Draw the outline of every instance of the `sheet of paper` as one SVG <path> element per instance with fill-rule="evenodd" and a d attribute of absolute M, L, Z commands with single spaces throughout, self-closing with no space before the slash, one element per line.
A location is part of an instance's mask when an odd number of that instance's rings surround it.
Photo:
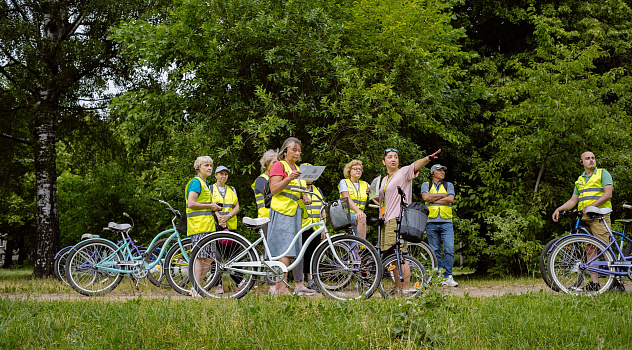
<path fill-rule="evenodd" d="M 301 165 L 300 168 L 301 176 L 298 178 L 300 179 L 308 181 L 316 181 L 320 176 L 323 172 L 326 166 Z"/>
<path fill-rule="evenodd" d="M 370 189 L 369 198 L 367 199 L 371 200 L 374 198 L 378 197 L 379 193 L 379 189 L 381 182 L 381 176 L 377 176 L 379 177 L 374 178 L 370 185 Z"/>

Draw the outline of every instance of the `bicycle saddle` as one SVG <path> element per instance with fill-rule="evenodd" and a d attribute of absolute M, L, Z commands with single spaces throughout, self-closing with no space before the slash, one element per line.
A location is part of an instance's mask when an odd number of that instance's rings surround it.
<path fill-rule="evenodd" d="M 592 217 L 604 216 L 612 212 L 612 208 L 599 208 L 592 206 L 590 206 L 586 208 L 586 214 Z"/>
<path fill-rule="evenodd" d="M 94 234 L 86 233 L 81 236 L 81 240 L 94 238 L 98 238 L 101 236 Z"/>
<path fill-rule="evenodd" d="M 128 224 L 118 224 L 114 222 L 109 222 L 108 224 L 108 228 L 114 230 L 124 231 L 130 229 L 132 225 Z"/>
<path fill-rule="evenodd" d="M 270 221 L 271 220 L 267 217 L 259 218 L 254 219 L 249 217 L 244 217 L 242 222 L 249 227 L 258 228 L 264 225 Z"/>

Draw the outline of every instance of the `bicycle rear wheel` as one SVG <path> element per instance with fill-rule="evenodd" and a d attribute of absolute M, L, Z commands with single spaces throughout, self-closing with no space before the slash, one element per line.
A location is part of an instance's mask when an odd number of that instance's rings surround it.
<path fill-rule="evenodd" d="M 434 252 L 426 242 L 414 243 L 407 242 L 407 251 L 408 255 L 418 260 L 424 268 L 426 273 L 427 278 L 426 282 L 429 282 L 432 277 L 432 272 L 438 268 L 438 261 L 436 256 Z"/>
<path fill-rule="evenodd" d="M 356 236 L 346 235 L 331 237 L 333 247 L 326 243 L 320 245 L 314 254 L 312 265 L 313 278 L 321 293 L 333 299 L 344 300 L 370 298 L 378 287 L 383 271 L 377 250 L 367 241 Z"/>
<path fill-rule="evenodd" d="M 416 259 L 408 255 L 404 255 L 399 258 L 402 263 L 402 275 L 404 281 L 399 280 L 399 273 L 397 267 L 397 257 L 393 254 L 385 258 L 383 262 L 384 270 L 384 274 L 380 286 L 380 293 L 384 296 L 399 296 L 407 298 L 414 298 L 420 296 L 426 288 L 426 284 L 428 280 L 427 274 L 423 264 Z"/>
<path fill-rule="evenodd" d="M 114 243 L 101 239 L 97 241 L 87 240 L 80 243 L 74 247 L 68 254 L 66 265 L 66 278 L 68 282 L 75 290 L 81 294 L 89 296 L 104 294 L 114 289 L 120 282 L 122 278 L 122 273 L 104 271 L 94 265 L 103 261 L 108 257 L 108 261 L 114 261 L 114 259 L 123 260 L 122 254 L 118 253 L 114 257 L 114 254 L 118 248 Z M 112 266 L 114 269 L 118 266 Z"/>
<path fill-rule="evenodd" d="M 198 294 L 205 297 L 222 298 L 240 298 L 246 295 L 255 282 L 255 275 L 247 271 L 255 272 L 260 268 L 256 266 L 235 266 L 235 269 L 243 270 L 247 272 L 237 272 L 231 267 L 236 263 L 253 263 L 258 261 L 254 249 L 249 249 L 251 243 L 232 233 L 215 233 L 208 236 L 198 242 L 191 252 L 189 270 L 189 278 Z"/>
<path fill-rule="evenodd" d="M 57 279 L 64 284 L 69 285 L 66 279 L 65 268 L 67 258 L 70 251 L 73 247 L 72 246 L 68 246 L 63 248 L 58 252 L 54 261 L 54 274 Z"/>
<path fill-rule="evenodd" d="M 616 260 L 610 250 L 606 250 L 605 245 L 601 242 L 594 238 L 586 236 L 568 236 L 559 240 L 555 245 L 550 255 L 548 265 L 548 270 L 551 280 L 562 292 L 579 295 L 589 295 L 600 294 L 608 290 L 614 281 L 614 275 L 608 273 L 608 271 L 615 271 L 615 266 L 600 265 L 602 273 L 598 271 L 590 272 L 584 265 L 595 256 L 600 256 L 595 262 L 606 262 L 610 263 Z M 597 264 L 592 266 L 596 268 Z"/>
<path fill-rule="evenodd" d="M 190 295 L 191 285 L 188 272 L 190 255 L 192 248 L 192 242 L 190 236 L 181 240 L 182 248 L 176 243 L 170 248 L 165 258 L 164 270 L 167 283 L 177 292 L 184 295 Z"/>

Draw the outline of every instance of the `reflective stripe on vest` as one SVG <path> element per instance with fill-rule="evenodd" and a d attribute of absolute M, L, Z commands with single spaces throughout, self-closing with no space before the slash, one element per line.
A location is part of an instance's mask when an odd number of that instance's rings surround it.
<path fill-rule="evenodd" d="M 218 187 L 215 183 L 212 188 L 214 189 L 212 194 L 213 202 L 219 202 L 223 204 L 222 209 L 218 213 L 221 215 L 228 215 L 235 206 L 238 201 L 237 197 L 236 192 L 232 186 L 226 186 L 226 192 L 223 198 Z M 227 228 L 230 230 L 237 230 L 237 218 L 238 217 L 234 216 L 227 221 Z"/>
<path fill-rule="evenodd" d="M 437 204 L 430 202 L 426 201 L 425 203 L 429 210 L 428 218 L 436 218 L 440 215 L 442 219 L 453 219 L 452 204 Z M 434 183 L 435 182 L 429 182 L 429 194 L 447 194 L 447 189 L 442 182 L 439 186 L 439 190 L 438 191 Z"/>
<path fill-rule="evenodd" d="M 585 177 L 581 175 L 579 177 L 575 184 L 579 192 L 578 210 L 582 210 L 584 207 L 589 205 L 594 202 L 598 199 L 604 194 L 603 187 L 601 180 L 603 169 L 595 169 L 595 170 L 586 183 Z M 607 202 L 600 205 L 599 208 L 612 208 L 611 202 L 607 200 Z"/>
<path fill-rule="evenodd" d="M 304 227 L 310 224 L 320 222 L 321 220 L 320 212 L 323 204 L 321 198 L 323 197 L 322 193 L 318 187 L 312 185 L 312 192 L 318 194 L 318 196 L 314 194 L 308 194 L 312 202 L 311 204 L 306 206 L 307 218 L 303 218 L 302 222 L 302 226 Z"/>
<path fill-rule="evenodd" d="M 186 207 L 187 224 L 187 236 L 205 232 L 211 232 L 215 231 L 215 220 L 214 211 L 207 209 L 196 210 Z M 196 179 L 201 183 L 201 191 L 196 201 L 203 204 L 209 204 L 213 202 L 211 191 L 205 182 L 200 177 L 196 177 L 189 181 L 185 187 L 185 203 L 188 203 L 188 189 L 192 181 Z"/>
<path fill-rule="evenodd" d="M 344 179 L 347 186 L 347 190 L 350 199 L 354 201 L 360 210 L 364 211 L 366 206 L 368 197 L 367 190 L 369 186 L 367 182 L 360 180 L 359 183 L 359 189 L 357 189 L 350 179 Z M 353 213 L 355 213 L 354 209 L 349 210 Z M 342 195 L 339 197 L 342 198 Z"/>
<path fill-rule="evenodd" d="M 265 207 L 265 197 L 263 193 L 257 193 L 255 192 L 255 198 L 257 206 L 258 217 L 260 218 L 265 217 L 269 217 L 269 215 L 270 209 Z M 267 182 L 269 182 L 269 177 L 266 173 L 262 174 L 252 183 L 251 188 L 255 191 L 255 186 L 258 178 L 262 178 Z"/>
<path fill-rule="evenodd" d="M 304 180 L 294 179 L 281 191 L 273 196 L 271 202 L 271 208 L 280 213 L 289 216 L 294 216 L 298 207 L 304 208 L 304 204 L 302 200 L 300 200 L 301 196 L 301 192 L 295 192 L 290 189 L 306 189 L 306 183 Z M 284 168 L 284 172 L 289 176 L 293 171 L 288 163 L 284 160 L 281 161 Z M 300 167 L 296 164 L 296 171 L 300 171 Z"/>

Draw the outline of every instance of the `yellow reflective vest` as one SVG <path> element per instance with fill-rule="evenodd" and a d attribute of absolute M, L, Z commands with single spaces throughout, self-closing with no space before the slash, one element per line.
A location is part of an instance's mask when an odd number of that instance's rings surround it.
<path fill-rule="evenodd" d="M 302 193 L 291 190 L 294 189 L 306 189 L 306 182 L 303 180 L 295 179 L 290 182 L 283 190 L 273 196 L 271 202 L 271 208 L 280 213 L 289 216 L 294 216 L 298 207 L 305 208 L 305 206 L 301 198 Z M 289 176 L 293 171 L 288 163 L 284 160 L 281 161 L 284 168 L 284 172 Z M 296 170 L 300 172 L 300 167 L 296 164 Z M 305 210 L 302 211 L 305 215 Z"/>
<path fill-rule="evenodd" d="M 214 212 L 209 209 L 201 209 L 199 210 L 188 208 L 188 204 L 186 209 L 187 221 L 187 235 L 189 236 L 200 233 L 207 232 L 212 232 L 216 231 L 215 226 L 216 221 L 215 220 Z M 185 203 L 188 203 L 188 189 L 191 182 L 197 179 L 201 185 L 201 192 L 196 201 L 203 204 L 208 204 L 213 203 L 211 191 L 206 182 L 202 180 L 203 179 L 197 176 L 188 182 L 185 188 Z"/>
<path fill-rule="evenodd" d="M 218 186 L 214 183 L 212 194 L 212 202 L 217 202 L 222 203 L 223 207 L 219 212 L 220 215 L 228 215 L 232 209 L 237 205 L 238 199 L 235 189 L 231 186 L 226 186 L 226 192 L 224 197 L 222 197 Z M 237 229 L 237 218 L 238 217 L 234 216 L 227 221 L 227 229 L 234 231 Z"/>
<path fill-rule="evenodd" d="M 359 189 L 357 189 L 350 179 L 345 179 L 349 195 L 350 200 L 354 201 L 360 210 L 364 211 L 367 203 L 368 197 L 367 191 L 369 184 L 365 181 L 359 180 Z M 350 211 L 355 214 L 355 211 L 351 209 Z M 339 197 L 342 198 L 342 195 Z"/>
<path fill-rule="evenodd" d="M 311 224 L 320 222 L 321 218 L 320 213 L 322 205 L 323 204 L 321 198 L 323 198 L 322 193 L 318 187 L 312 185 L 312 191 L 316 194 L 307 194 L 311 200 L 311 204 L 305 206 L 307 213 L 307 218 L 303 218 L 302 222 L 302 226 L 304 227 Z"/>
<path fill-rule="evenodd" d="M 595 170 L 587 182 L 584 177 L 580 175 L 575 184 L 579 192 L 578 210 L 582 210 L 584 207 L 589 205 L 594 202 L 600 197 L 604 194 L 603 186 L 601 182 L 602 173 L 602 169 L 595 169 Z M 611 202 L 609 201 L 597 207 L 602 208 L 612 208 Z"/>
<path fill-rule="evenodd" d="M 263 193 L 259 193 L 255 192 L 255 197 L 257 206 L 258 216 L 260 218 L 265 217 L 269 217 L 270 208 L 266 208 L 265 205 L 265 194 Z M 269 182 L 269 177 L 266 173 L 262 174 L 252 183 L 251 187 L 254 192 L 256 183 L 259 178 L 263 178 L 267 182 Z"/>
<path fill-rule="evenodd" d="M 428 218 L 436 218 L 440 215 L 442 219 L 453 219 L 452 204 L 437 204 L 430 202 L 426 201 L 425 204 L 429 208 L 429 213 Z M 440 185 L 438 191 L 433 181 L 429 181 L 429 194 L 447 194 L 447 183 L 442 181 Z"/>

